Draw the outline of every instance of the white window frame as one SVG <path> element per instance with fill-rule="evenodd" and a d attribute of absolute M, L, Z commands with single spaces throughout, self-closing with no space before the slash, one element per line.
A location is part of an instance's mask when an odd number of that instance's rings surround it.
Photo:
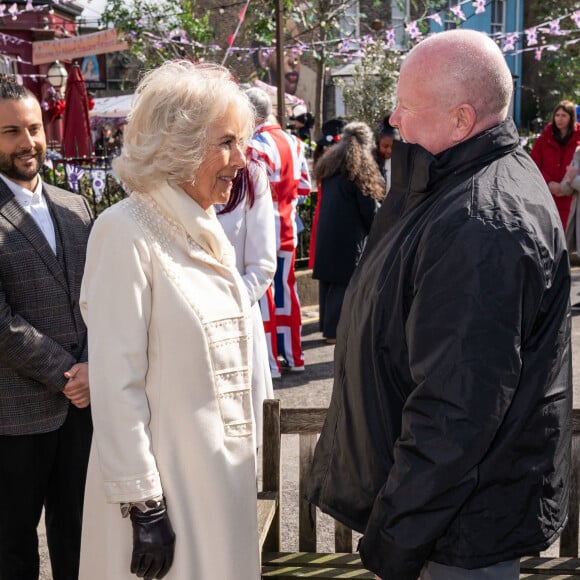
<path fill-rule="evenodd" d="M 18 66 L 17 55 L 12 55 L 4 54 L 0 56 L 0 74 L 10 75 L 14 75 L 14 76 L 18 74 Z"/>
<path fill-rule="evenodd" d="M 444 30 L 450 30 L 458 28 L 457 21 L 457 17 L 452 13 L 451 8 L 459 4 L 458 0 L 447 0 L 447 6 L 445 10 L 444 19 Z"/>
<path fill-rule="evenodd" d="M 506 14 L 506 4 L 505 0 L 492 0 L 490 8 L 491 19 L 490 26 L 490 34 L 492 37 L 503 34 L 505 32 Z"/>

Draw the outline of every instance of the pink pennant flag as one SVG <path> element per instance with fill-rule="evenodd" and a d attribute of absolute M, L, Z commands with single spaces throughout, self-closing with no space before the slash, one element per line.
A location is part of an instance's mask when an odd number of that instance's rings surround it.
<path fill-rule="evenodd" d="M 407 33 L 408 33 L 410 38 L 414 40 L 421 37 L 423 35 L 422 34 L 417 24 L 417 21 L 413 21 L 409 23 L 408 23 L 406 27 Z"/>
<path fill-rule="evenodd" d="M 476 0 L 476 5 L 475 14 L 480 14 L 485 12 L 485 8 L 486 0 Z"/>
<path fill-rule="evenodd" d="M 232 47 L 235 39 L 235 34 L 231 33 L 227 38 L 227 45 L 230 49 Z"/>
<path fill-rule="evenodd" d="M 439 26 L 442 26 L 442 20 L 439 12 L 437 12 L 433 14 L 428 17 L 430 18 L 436 22 Z"/>
<path fill-rule="evenodd" d="M 458 18 L 464 21 L 466 21 L 466 17 L 462 10 L 460 5 L 458 3 L 458 5 L 451 7 L 450 6 L 450 11 Z"/>
<path fill-rule="evenodd" d="M 537 35 L 537 30 L 534 26 L 534 28 L 527 29 L 525 30 L 527 47 L 528 46 L 532 46 L 537 45 L 538 40 Z"/>
<path fill-rule="evenodd" d="M 517 33 L 512 33 L 507 35 L 504 43 L 503 50 L 504 52 L 513 51 L 517 42 L 519 39 L 519 34 Z"/>

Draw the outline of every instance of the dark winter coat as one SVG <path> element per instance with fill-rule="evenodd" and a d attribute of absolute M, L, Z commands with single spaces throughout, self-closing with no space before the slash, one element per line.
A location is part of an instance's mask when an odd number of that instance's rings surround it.
<path fill-rule="evenodd" d="M 360 259 L 378 204 L 373 198 L 362 194 L 356 184 L 340 172 L 323 180 L 316 239 L 316 247 L 313 272 L 313 278 L 327 282 L 342 284 L 346 285 Z"/>
<path fill-rule="evenodd" d="M 528 155 L 519 148 L 516 126 L 509 120 L 434 157 L 419 146 L 395 142 L 393 186 L 374 221 L 362 259 L 349 284 L 338 329 L 333 392 L 329 411 L 315 454 L 308 493 L 309 500 L 334 517 L 364 534 L 359 547 L 364 565 L 385 580 L 416 580 L 426 560 L 467 568 L 482 567 L 545 549 L 556 538 L 566 521 L 569 488 L 571 420 L 570 273 L 562 226 L 540 173 Z"/>

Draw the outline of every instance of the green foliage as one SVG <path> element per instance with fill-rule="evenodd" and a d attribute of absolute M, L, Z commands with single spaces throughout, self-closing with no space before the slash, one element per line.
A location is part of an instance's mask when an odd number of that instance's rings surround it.
<path fill-rule="evenodd" d="M 552 106 L 561 99 L 568 99 L 576 102 L 580 101 L 580 69 L 577 64 L 580 58 L 580 43 L 573 41 L 578 39 L 578 29 L 572 19 L 568 17 L 560 20 L 560 25 L 563 32 L 567 31 L 564 35 L 550 38 L 549 43 L 559 45 L 560 49 L 553 51 L 545 50 L 542 54 L 540 76 L 552 87 L 550 93 Z M 535 0 L 533 8 L 536 12 L 534 25 L 546 22 L 571 13 L 579 8 L 577 0 L 539 1 Z"/>
<path fill-rule="evenodd" d="M 110 168 L 105 168 L 98 165 L 93 165 L 89 164 L 83 167 L 87 170 L 80 177 L 78 181 L 78 193 L 86 198 L 93 212 L 94 216 L 98 216 L 101 212 L 128 196 L 127 193 L 119 182 L 112 174 Z M 43 165 L 41 170 L 42 174 L 42 178 L 45 182 L 69 191 L 75 191 L 71 186 L 67 177 L 67 159 L 52 159 L 51 166 Z M 100 195 L 94 190 L 92 178 L 90 174 L 90 169 L 103 170 L 105 174 L 105 185 Z"/>
<path fill-rule="evenodd" d="M 143 0 L 108 0 L 103 15 L 104 25 L 111 25 L 124 34 L 132 54 L 142 62 L 145 68 L 152 68 L 169 59 L 184 58 L 196 60 L 206 55 L 204 46 L 214 37 L 209 22 L 209 11 L 197 10 L 196 0 L 183 0 L 171 3 L 160 0 L 159 2 Z"/>
<path fill-rule="evenodd" d="M 85 197 L 93 211 L 94 215 L 97 216 L 103 211 L 126 197 L 127 194 L 119 182 L 109 173 L 106 174 L 106 183 L 102 197 L 97 197 L 93 188 L 91 180 L 89 175 L 85 173 L 79 180 L 79 193 Z"/>
<path fill-rule="evenodd" d="M 363 57 L 354 67 L 351 80 L 337 80 L 337 85 L 341 88 L 349 119 L 367 122 L 370 127 L 376 127 L 387 111 L 393 110 L 395 103 L 395 94 L 399 73 L 399 53 L 392 50 L 385 50 L 382 43 L 374 42 L 366 46 Z"/>
<path fill-rule="evenodd" d="M 554 106 L 560 101 L 564 99 L 580 102 L 580 69 L 576 64 L 580 58 L 580 44 L 578 40 L 580 33 L 573 20 L 568 15 L 578 8 L 577 0 L 528 0 L 526 4 L 524 28 L 540 27 L 538 46 L 551 47 L 543 49 L 540 60 L 536 60 L 534 50 L 524 52 L 522 70 L 522 94 L 521 125 L 535 131 L 550 119 Z M 547 23 L 559 17 L 560 28 L 564 33 L 560 35 L 551 35 Z"/>
<path fill-rule="evenodd" d="M 205 0 L 179 0 L 173 3 L 162 0 L 108 0 L 103 16 L 104 25 L 112 25 L 125 34 L 131 51 L 146 68 L 151 68 L 170 58 L 206 59 L 220 62 L 224 52 L 215 53 L 206 47 L 216 41 L 210 22 L 210 15 Z M 281 0 L 286 31 L 290 29 L 287 23 L 294 24 L 294 29 L 284 43 L 290 46 L 299 41 L 311 46 L 313 50 L 306 55 L 317 70 L 314 113 L 318 124 L 324 118 L 323 103 L 324 72 L 334 64 L 332 40 L 347 37 L 353 30 L 352 0 L 305 0 L 299 3 L 292 0 Z M 570 30 L 568 34 L 546 40 L 563 45 L 558 51 L 543 50 L 541 62 L 535 64 L 532 52 L 525 52 L 523 69 L 532 68 L 534 72 L 522 78 L 523 90 L 522 107 L 531 111 L 522 115 L 534 118 L 541 107 L 542 117 L 548 115 L 555 103 L 564 97 L 576 101 L 580 99 L 580 67 L 574 65 L 580 58 L 580 43 L 571 43 L 578 37 L 578 30 L 570 17 L 561 20 L 562 28 Z M 368 47 L 366 56 L 357 68 L 354 84 L 356 90 L 345 86 L 347 105 L 352 116 L 373 121 L 383 111 L 392 107 L 395 80 L 389 80 L 398 66 L 397 57 L 393 53 L 385 55 L 379 48 Z M 261 45 L 273 46 L 276 36 L 275 0 L 259 0 L 252 3 L 238 38 L 247 46 Z M 567 14 L 578 8 L 578 0 L 525 0 L 526 28 L 538 25 Z M 409 19 L 417 19 L 423 33 L 427 33 L 428 21 L 423 18 L 432 12 L 448 8 L 449 0 L 397 0 L 398 8 L 409 14 Z M 385 4 L 380 0 L 370 0 L 375 7 Z M 231 5 L 233 10 L 238 10 L 242 3 Z M 364 11 L 358 15 L 364 21 Z M 224 38 L 217 40 L 224 46 Z M 361 79 L 365 84 L 361 91 Z"/>
<path fill-rule="evenodd" d="M 553 105 L 564 98 L 576 102 L 580 102 L 580 68 L 572 63 L 580 62 L 580 44 L 569 45 L 565 50 L 561 49 L 553 52 L 544 51 L 542 58 L 544 66 L 541 76 L 547 79 L 553 88 L 549 92 Z"/>

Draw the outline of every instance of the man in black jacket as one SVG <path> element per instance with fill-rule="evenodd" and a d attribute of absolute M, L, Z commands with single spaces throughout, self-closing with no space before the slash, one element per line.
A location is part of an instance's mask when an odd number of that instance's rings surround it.
<path fill-rule="evenodd" d="M 324 511 L 364 534 L 359 547 L 364 565 L 385 580 L 443 580 L 468 579 L 518 580 L 520 556 L 543 550 L 557 538 L 567 519 L 571 424 L 570 272 L 564 237 L 551 196 L 534 163 L 519 146 L 517 129 L 507 116 L 513 81 L 500 50 L 490 38 L 475 31 L 453 30 L 425 39 L 410 52 L 402 65 L 397 93 L 398 105 L 390 120 L 405 141 L 394 143 L 392 188 L 374 221 L 362 259 L 349 284 L 338 329 L 334 387 L 327 419 L 315 454 L 309 490 L 310 500 Z"/>

